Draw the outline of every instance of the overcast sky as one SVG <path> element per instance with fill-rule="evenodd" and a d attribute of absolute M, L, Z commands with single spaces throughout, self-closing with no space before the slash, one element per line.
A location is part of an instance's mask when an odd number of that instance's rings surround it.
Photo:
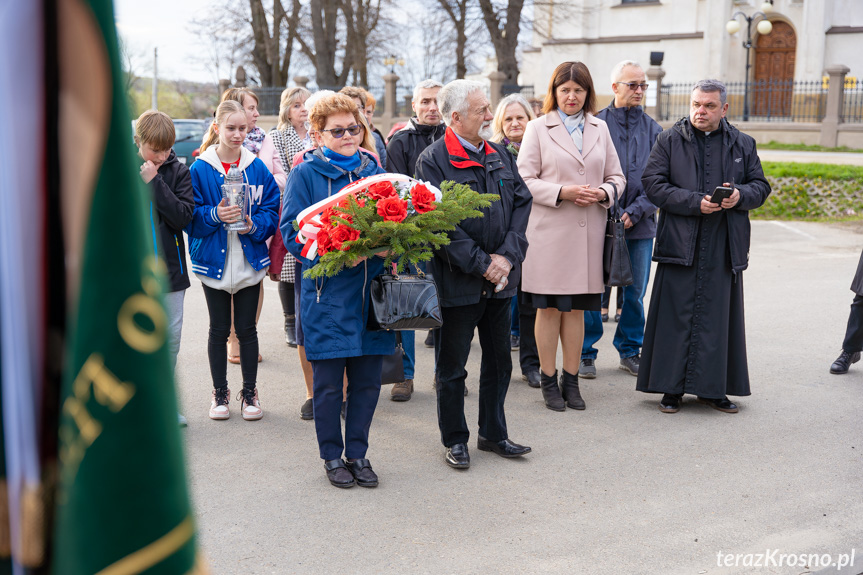
<path fill-rule="evenodd" d="M 152 72 L 153 49 L 158 47 L 158 69 L 160 77 L 175 79 L 180 78 L 202 82 L 214 82 L 213 74 L 206 67 L 202 59 L 196 56 L 196 38 L 187 29 L 188 22 L 206 8 L 210 2 L 206 0 L 114 0 L 116 22 L 119 33 L 138 57 L 140 69 L 139 75 L 150 76 Z"/>

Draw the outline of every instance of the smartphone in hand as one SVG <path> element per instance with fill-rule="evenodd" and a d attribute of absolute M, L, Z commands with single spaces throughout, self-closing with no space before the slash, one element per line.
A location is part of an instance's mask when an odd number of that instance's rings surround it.
<path fill-rule="evenodd" d="M 711 196 L 711 203 L 718 205 L 725 199 L 729 198 L 733 191 L 732 187 L 717 186 L 713 192 Z"/>

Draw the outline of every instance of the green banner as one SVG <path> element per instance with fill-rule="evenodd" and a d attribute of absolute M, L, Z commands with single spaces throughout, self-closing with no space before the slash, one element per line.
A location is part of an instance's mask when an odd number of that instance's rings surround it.
<path fill-rule="evenodd" d="M 87 221 L 81 260 L 80 285 L 69 287 L 78 299 L 70 307 L 67 362 L 61 399 L 60 442 L 60 484 L 57 496 L 57 517 L 52 564 L 56 575 L 116 575 L 138 573 L 182 574 L 204 571 L 196 562 L 195 526 L 187 486 L 175 394 L 167 347 L 168 321 L 162 301 L 163 277 L 151 248 L 152 234 L 146 214 L 149 193 L 139 178 L 119 60 L 111 0 L 82 1 L 101 36 L 110 68 L 107 72 L 112 93 L 103 154 L 90 197 L 70 200 L 86 202 Z M 60 150 L 64 154 L 76 154 L 76 149 Z"/>

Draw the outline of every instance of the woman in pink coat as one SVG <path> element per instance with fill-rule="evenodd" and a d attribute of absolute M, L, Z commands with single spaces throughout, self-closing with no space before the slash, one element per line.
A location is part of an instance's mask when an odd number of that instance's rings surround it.
<path fill-rule="evenodd" d="M 523 266 L 522 290 L 524 299 L 537 309 L 535 332 L 540 361 L 542 392 L 547 408 L 557 411 L 586 408 L 579 391 L 578 374 L 584 330 L 583 310 L 599 310 L 603 290 L 603 250 L 607 213 L 616 191 L 624 190 L 625 181 L 616 151 L 605 122 L 594 117 L 596 98 L 591 76 L 586 66 L 579 62 L 565 62 L 557 67 L 549 84 L 543 107 L 544 116 L 530 122 L 527 126 L 518 157 L 519 172 L 533 195 L 533 205 L 527 229 L 529 247 Z M 558 339 L 563 348 L 563 371 L 558 388 L 556 361 Z"/>

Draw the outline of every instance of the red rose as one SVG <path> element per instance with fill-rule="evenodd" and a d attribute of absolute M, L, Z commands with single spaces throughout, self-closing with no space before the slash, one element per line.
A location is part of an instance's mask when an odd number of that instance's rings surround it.
<path fill-rule="evenodd" d="M 343 251 L 347 250 L 347 246 L 342 245 L 344 242 L 356 240 L 360 238 L 360 231 L 346 225 L 339 225 L 334 228 L 330 234 L 333 249 L 341 250 Z"/>
<path fill-rule="evenodd" d="M 377 201 L 386 198 L 396 196 L 398 195 L 397 191 L 392 183 L 388 181 L 382 181 L 370 185 L 367 189 L 367 194 L 368 198 Z"/>
<path fill-rule="evenodd" d="M 316 239 L 318 244 L 317 248 L 318 250 L 318 254 L 322 256 L 333 249 L 332 240 L 330 236 L 331 228 L 324 226 L 318 232 Z"/>
<path fill-rule="evenodd" d="M 327 208 L 322 212 L 321 217 L 321 221 L 323 225 L 329 226 L 333 226 L 332 217 L 335 216 L 341 216 L 342 214 L 337 212 L 331 208 Z"/>
<path fill-rule="evenodd" d="M 390 221 L 401 222 L 407 217 L 407 202 L 395 196 L 382 199 L 377 202 L 377 213 L 386 221 Z"/>
<path fill-rule="evenodd" d="M 435 201 L 435 195 L 422 184 L 416 184 L 411 191 L 411 201 L 415 210 L 419 213 L 425 213 L 433 210 L 436 208 Z"/>

